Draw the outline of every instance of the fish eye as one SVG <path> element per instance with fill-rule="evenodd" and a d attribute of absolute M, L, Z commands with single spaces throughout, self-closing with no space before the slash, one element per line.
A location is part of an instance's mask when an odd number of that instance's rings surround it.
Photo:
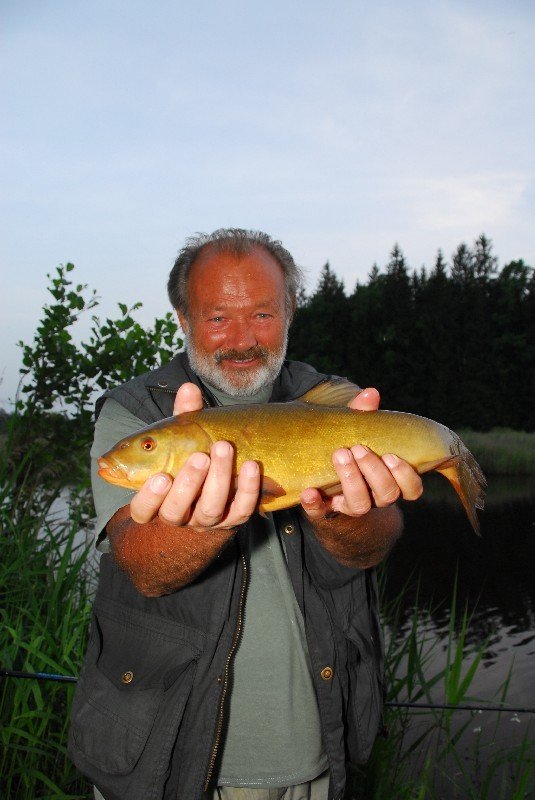
<path fill-rule="evenodd" d="M 155 440 L 149 437 L 147 437 L 141 441 L 141 446 L 145 451 L 149 451 L 153 450 L 156 446 L 156 444 Z"/>

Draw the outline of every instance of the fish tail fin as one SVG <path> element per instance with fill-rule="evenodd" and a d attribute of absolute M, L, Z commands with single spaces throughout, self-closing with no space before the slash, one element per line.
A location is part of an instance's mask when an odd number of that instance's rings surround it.
<path fill-rule="evenodd" d="M 453 456 L 434 468 L 448 479 L 457 493 L 465 509 L 471 524 L 476 534 L 480 536 L 480 527 L 476 509 L 484 509 L 484 503 L 486 480 L 480 467 L 473 455 L 460 440 L 458 440 L 459 450 L 458 455 Z"/>

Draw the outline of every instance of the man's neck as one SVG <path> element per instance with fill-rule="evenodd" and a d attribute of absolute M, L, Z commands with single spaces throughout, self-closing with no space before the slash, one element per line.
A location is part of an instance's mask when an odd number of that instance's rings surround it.
<path fill-rule="evenodd" d="M 272 392 L 273 384 L 271 383 L 265 386 L 253 395 L 240 397 L 241 396 L 232 396 L 223 392 L 206 381 L 202 381 L 220 405 L 230 405 L 244 403 L 244 404 L 255 403 L 267 403 L 269 400 Z"/>

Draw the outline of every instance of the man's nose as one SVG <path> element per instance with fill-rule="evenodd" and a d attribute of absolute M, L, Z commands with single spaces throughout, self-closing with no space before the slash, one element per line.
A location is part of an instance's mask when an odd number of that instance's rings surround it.
<path fill-rule="evenodd" d="M 254 346 L 258 343 L 253 329 L 247 321 L 235 321 L 232 332 L 232 342 L 230 343 L 233 348 L 240 350 L 246 350 Z"/>

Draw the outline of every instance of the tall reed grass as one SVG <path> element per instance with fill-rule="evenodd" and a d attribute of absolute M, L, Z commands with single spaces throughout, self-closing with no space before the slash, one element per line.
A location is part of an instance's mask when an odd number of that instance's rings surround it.
<path fill-rule="evenodd" d="M 86 642 L 90 606 L 87 549 L 76 542 L 82 521 L 75 505 L 68 514 L 55 515 L 51 510 L 60 488 L 40 491 L 38 487 L 29 485 L 24 463 L 14 470 L 5 459 L 0 466 L 0 662 L 5 669 L 77 675 Z M 70 704 L 74 689 L 72 684 L 45 682 L 27 679 L 0 678 L 0 796 L 6 800 L 75 800 L 89 797 L 90 788 L 66 756 L 66 739 Z"/>
<path fill-rule="evenodd" d="M 474 455 L 486 475 L 522 476 L 535 474 L 535 433 L 496 428 L 486 432 L 479 432 L 471 430 L 458 431 L 461 438 Z"/>
<path fill-rule="evenodd" d="M 353 772 L 347 800 L 444 800 L 451 797 L 460 800 L 531 800 L 535 795 L 535 739 L 529 726 L 520 743 L 505 750 L 492 747 L 473 732 L 478 730 L 479 713 L 442 709 L 411 709 L 386 706 L 384 718 L 386 735 L 377 739 L 369 763 Z M 476 647 L 468 647 L 467 640 L 470 618 L 467 610 L 458 611 L 454 588 L 446 643 L 438 641 L 426 619 L 430 611 L 415 606 L 409 625 L 399 625 L 402 596 L 392 603 L 383 605 L 383 621 L 386 635 L 385 676 L 387 699 L 417 703 L 486 705 L 473 694 L 473 687 L 487 644 L 482 642 Z M 505 704 L 512 671 L 502 686 L 497 688 L 494 703 Z M 507 712 L 496 714 L 494 735 Z"/>

